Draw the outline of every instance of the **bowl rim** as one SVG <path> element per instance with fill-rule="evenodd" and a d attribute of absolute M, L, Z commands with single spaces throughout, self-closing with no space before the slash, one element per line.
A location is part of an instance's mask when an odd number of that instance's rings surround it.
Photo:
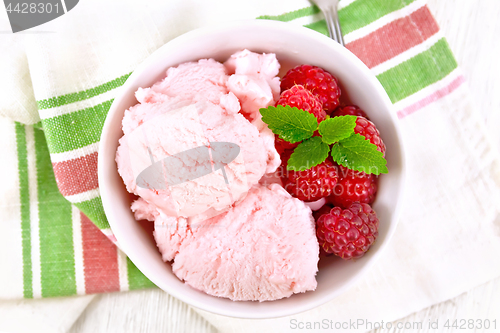
<path fill-rule="evenodd" d="M 108 164 L 106 158 L 109 153 L 109 145 L 107 134 L 112 125 L 111 116 L 119 111 L 118 107 L 125 94 L 148 66 L 152 62 L 165 51 L 188 42 L 226 30 L 233 28 L 258 27 L 265 29 L 286 29 L 291 33 L 304 35 L 318 43 L 325 44 L 347 58 L 363 71 L 377 92 L 382 98 L 394 125 L 396 135 L 400 149 L 400 179 L 398 190 L 399 196 L 392 214 L 390 227 L 384 241 L 373 255 L 357 273 L 344 285 L 335 292 L 292 308 L 286 307 L 280 310 L 274 310 L 268 312 L 246 313 L 229 309 L 214 309 L 198 299 L 187 297 L 180 291 L 174 288 L 159 288 L 176 298 L 186 303 L 208 312 L 231 317 L 254 319 L 276 318 L 295 314 L 306 311 L 319 306 L 333 299 L 343 293 L 357 283 L 376 262 L 392 239 L 399 221 L 406 180 L 406 159 L 402 136 L 397 117 L 391 110 L 393 106 L 386 92 L 380 83 L 364 63 L 348 50 L 326 36 L 311 29 L 285 22 L 254 19 L 250 20 L 238 20 L 209 25 L 187 32 L 165 43 L 142 61 L 119 89 L 115 98 L 109 110 L 101 132 L 98 159 L 98 174 L 101 199 L 105 214 L 109 222 L 112 231 L 116 237 L 117 244 L 120 248 L 146 277 L 156 284 L 149 269 L 142 264 L 141 259 L 136 256 L 133 250 L 133 246 L 127 242 L 119 242 L 123 238 L 117 221 L 107 215 L 112 209 L 113 201 L 108 195 L 105 181 L 101 182 L 105 177 Z"/>

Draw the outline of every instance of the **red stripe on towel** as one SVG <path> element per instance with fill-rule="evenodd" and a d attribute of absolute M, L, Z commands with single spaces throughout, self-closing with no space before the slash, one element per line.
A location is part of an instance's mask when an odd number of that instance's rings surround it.
<path fill-rule="evenodd" d="M 98 177 L 97 173 L 98 153 L 96 152 L 79 158 L 66 161 L 53 163 L 53 167 L 57 183 L 60 191 L 64 196 L 68 196 L 88 191 L 98 187 Z"/>
<path fill-rule="evenodd" d="M 364 37 L 347 44 L 346 47 L 365 63 L 370 69 L 392 58 L 421 43 L 439 31 L 439 27 L 426 5 L 407 16 L 394 21 L 384 26 Z"/>
<path fill-rule="evenodd" d="M 84 269 L 86 294 L 120 291 L 119 274 L 117 248 L 95 225 L 88 217 L 81 213 L 82 236 Z"/>

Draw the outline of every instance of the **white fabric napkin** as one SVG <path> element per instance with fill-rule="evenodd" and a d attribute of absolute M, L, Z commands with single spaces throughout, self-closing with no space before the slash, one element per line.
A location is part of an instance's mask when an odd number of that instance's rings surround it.
<path fill-rule="evenodd" d="M 15 35 L 9 32 L 11 28 L 8 21 L 7 14 L 4 7 L 0 6 L 0 40 L 1 44 L 0 61 L 0 73 L 2 73 L 2 78 L 0 81 L 0 116 L 8 118 L 12 120 L 31 125 L 40 121 L 34 96 L 23 41 L 25 35 Z"/>

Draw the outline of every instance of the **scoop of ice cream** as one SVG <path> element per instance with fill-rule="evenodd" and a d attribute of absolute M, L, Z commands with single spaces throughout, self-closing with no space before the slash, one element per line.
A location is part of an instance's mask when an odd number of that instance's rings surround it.
<path fill-rule="evenodd" d="M 280 93 L 280 80 L 277 76 L 280 68 L 280 65 L 275 54 L 263 54 L 255 53 L 246 49 L 235 53 L 224 63 L 229 73 L 231 74 L 227 82 L 227 88 L 232 93 L 240 100 L 241 106 L 241 113 L 251 121 L 253 125 L 257 127 L 266 142 L 266 146 L 274 146 L 274 134 L 261 119 L 260 109 L 274 104 L 279 99 Z M 279 155 L 275 150 L 268 149 L 269 163 L 269 167 L 267 173 L 275 171 L 281 162 Z"/>
<path fill-rule="evenodd" d="M 229 77 L 226 66 L 212 59 L 203 59 L 197 62 L 185 63 L 167 70 L 166 77 L 149 88 L 139 89 L 136 93 L 138 104 L 125 111 L 122 125 L 125 136 L 121 138 L 116 159 L 119 171 L 129 192 L 136 194 L 165 214 L 176 216 L 191 217 L 198 215 L 197 219 L 204 219 L 219 213 L 243 198 L 250 187 L 258 182 L 264 173 L 274 172 L 280 163 L 279 155 L 274 147 L 274 135 L 267 127 L 259 128 L 253 125 L 240 113 L 240 101 L 235 94 L 228 89 L 227 84 Z M 202 177 L 164 188 L 156 186 L 137 187 L 137 177 L 142 171 L 166 158 L 197 147 L 209 147 L 212 142 L 226 142 L 238 145 L 241 149 L 241 154 L 224 168 L 216 168 Z M 234 62 L 234 70 L 243 75 L 268 78 L 279 70 L 279 64 L 268 65 L 272 58 L 268 54 L 265 61 L 252 52 L 247 51 Z M 178 168 L 187 174 L 193 174 L 202 163 L 203 158 L 200 154 L 179 161 Z M 252 60 L 252 66 L 244 65 L 247 58 Z M 165 168 L 165 161 L 159 168 Z"/>
<path fill-rule="evenodd" d="M 243 50 L 234 54 L 224 63 L 229 72 L 234 74 L 229 77 L 227 84 L 228 89 L 236 95 L 240 100 L 243 113 L 249 117 L 252 121 L 261 119 L 259 109 L 273 104 L 279 99 L 280 89 L 280 81 L 277 76 L 279 71 L 280 65 L 276 58 L 275 54 L 262 54 L 254 53 L 248 50 Z"/>
<path fill-rule="evenodd" d="M 279 185 L 264 186 L 259 184 L 264 174 L 274 172 L 281 162 L 274 145 L 274 134 L 261 120 L 259 109 L 275 103 L 279 96 L 278 62 L 273 54 L 261 55 L 245 50 L 235 54 L 224 65 L 211 59 L 187 63 L 168 69 L 166 77 L 149 88 L 140 88 L 136 93 L 138 104 L 126 110 L 122 123 L 124 136 L 120 139 L 116 157 L 119 172 L 128 191 L 141 197 L 130 206 L 137 219 L 155 221 L 155 237 L 164 261 L 173 261 L 173 271 L 179 278 L 192 286 L 209 294 L 236 300 L 272 300 L 315 289 L 319 248 L 315 235 L 314 221 L 310 210 L 302 201 L 293 198 Z"/>
<path fill-rule="evenodd" d="M 275 148 L 275 136 L 271 129 L 269 129 L 267 125 L 260 129 L 260 137 L 262 138 L 264 145 L 264 149 L 267 155 L 267 163 L 266 174 L 275 172 L 281 164 L 281 158 L 279 154 Z"/>
<path fill-rule="evenodd" d="M 267 152 L 262 149 L 264 143 L 257 129 L 240 114 L 229 114 L 217 104 L 196 102 L 187 106 L 172 110 L 168 101 L 156 103 L 146 103 L 137 108 L 149 115 L 157 113 L 156 117 L 141 123 L 138 127 L 121 138 L 116 159 L 119 172 L 123 179 L 128 191 L 138 195 L 165 214 L 173 216 L 189 217 L 210 212 L 212 215 L 225 210 L 244 197 L 252 185 L 258 182 L 267 169 Z M 239 147 L 239 153 L 226 164 L 216 170 L 212 166 L 213 158 L 216 152 L 214 146 L 221 143 L 228 143 Z M 167 184 L 145 179 L 149 186 L 140 186 L 139 175 L 158 163 L 158 177 L 166 180 Z M 192 150 L 199 147 L 206 148 L 205 152 Z M 178 158 L 184 152 L 190 153 Z M 173 103 L 175 107 L 179 104 Z"/>
<path fill-rule="evenodd" d="M 189 62 L 181 64 L 176 67 L 170 67 L 166 73 L 166 77 L 149 88 L 144 89 L 140 88 L 136 94 L 138 101 L 142 103 L 148 103 L 155 102 L 162 99 L 165 95 L 172 97 L 179 97 L 184 100 L 199 101 L 207 101 L 218 104 L 221 96 L 229 92 L 226 86 L 228 76 L 224 65 L 212 59 L 202 59 L 197 62 Z"/>
<path fill-rule="evenodd" d="M 163 216 L 156 218 L 154 236 L 165 261 L 174 260 L 172 267 L 176 275 L 190 285 L 211 295 L 229 298 L 233 300 L 253 300 L 266 301 L 288 297 L 293 294 L 315 289 L 317 284 L 315 277 L 317 270 L 319 247 L 315 235 L 314 221 L 310 209 L 301 201 L 290 196 L 281 186 L 275 184 L 268 187 L 257 185 L 251 189 L 245 199 L 226 212 L 196 225 L 187 223 L 185 219 L 174 219 Z"/>

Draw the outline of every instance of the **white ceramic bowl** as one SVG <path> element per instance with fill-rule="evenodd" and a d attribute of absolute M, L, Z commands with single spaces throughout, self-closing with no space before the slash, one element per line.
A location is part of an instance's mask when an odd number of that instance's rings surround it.
<path fill-rule="evenodd" d="M 113 231 L 121 247 L 134 263 L 153 283 L 173 296 L 195 307 L 222 315 L 245 318 L 269 318 L 295 314 L 318 306 L 338 296 L 355 283 L 374 263 L 388 243 L 396 228 L 404 177 L 404 161 L 400 135 L 395 115 L 391 108 L 392 104 L 383 88 L 365 65 L 349 51 L 325 36 L 309 29 L 282 22 L 259 20 L 253 20 L 226 24 L 191 31 L 167 43 L 146 59 L 126 81 L 112 105 L 103 128 L 100 145 L 98 169 L 100 190 L 106 215 Z M 293 295 L 289 298 L 270 302 L 237 302 L 208 295 L 192 288 L 180 281 L 172 272 L 170 264 L 162 261 L 160 254 L 151 238 L 134 219 L 129 207 L 130 200 L 117 171 L 115 156 L 119 138 L 123 135 L 121 129 L 121 121 L 125 110 L 136 103 L 134 93 L 138 87 L 148 87 L 163 77 L 166 69 L 184 62 L 207 58 L 225 61 L 232 53 L 245 48 L 256 52 L 275 53 L 285 70 L 296 64 L 310 64 L 322 67 L 337 76 L 352 102 L 366 111 L 371 119 L 377 126 L 386 145 L 389 174 L 380 176 L 379 191 L 374 207 L 380 220 L 379 237 L 365 256 L 355 261 L 345 261 L 332 257 L 320 260 L 320 269 L 317 276 L 318 286 L 316 291 Z"/>

